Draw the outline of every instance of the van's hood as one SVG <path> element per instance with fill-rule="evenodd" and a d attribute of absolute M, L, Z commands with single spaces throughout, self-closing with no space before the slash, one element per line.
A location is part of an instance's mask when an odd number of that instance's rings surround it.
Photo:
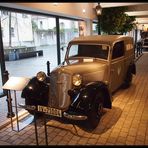
<path fill-rule="evenodd" d="M 83 59 L 69 60 L 65 62 L 54 70 L 52 71 L 58 71 L 58 73 L 63 72 L 71 74 L 71 75 L 76 74 L 81 74 L 83 77 L 83 79 L 87 79 L 88 81 L 89 77 L 92 79 L 92 77 L 97 80 L 99 78 L 101 80 L 103 79 L 105 72 L 107 68 L 106 69 L 107 65 L 107 62 L 101 61 L 92 59 L 88 58 L 90 59 Z"/>

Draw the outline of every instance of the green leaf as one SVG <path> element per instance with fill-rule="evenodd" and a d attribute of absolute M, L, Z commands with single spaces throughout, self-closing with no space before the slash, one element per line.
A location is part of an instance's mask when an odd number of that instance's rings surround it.
<path fill-rule="evenodd" d="M 127 9 L 127 7 L 115 7 L 113 8 L 103 8 L 101 16 L 101 29 L 104 33 L 111 34 L 122 34 L 132 30 L 133 29 L 135 24 L 133 23 L 135 20 L 135 16 L 128 16 L 125 12 Z"/>

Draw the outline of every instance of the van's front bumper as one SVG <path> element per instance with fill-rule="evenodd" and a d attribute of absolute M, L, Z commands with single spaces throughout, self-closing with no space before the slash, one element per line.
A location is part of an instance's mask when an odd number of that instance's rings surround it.
<path fill-rule="evenodd" d="M 79 115 L 65 112 L 63 114 L 64 117 L 72 120 L 86 120 L 87 118 L 87 116 L 83 115 Z"/>

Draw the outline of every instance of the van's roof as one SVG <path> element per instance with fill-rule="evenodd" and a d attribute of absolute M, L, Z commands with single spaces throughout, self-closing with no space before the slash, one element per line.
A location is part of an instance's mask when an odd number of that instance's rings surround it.
<path fill-rule="evenodd" d="M 95 43 L 106 44 L 110 45 L 114 44 L 115 41 L 127 40 L 131 40 L 132 43 L 133 39 L 133 38 L 129 36 L 121 35 L 93 35 L 89 36 L 84 36 L 76 37 L 71 41 L 69 42 L 72 43 Z"/>

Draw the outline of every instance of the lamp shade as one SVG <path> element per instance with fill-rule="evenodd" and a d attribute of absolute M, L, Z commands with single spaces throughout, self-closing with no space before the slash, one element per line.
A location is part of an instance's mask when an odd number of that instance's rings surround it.
<path fill-rule="evenodd" d="M 96 11 L 97 15 L 101 15 L 102 11 L 102 8 L 99 3 L 96 7 Z"/>

